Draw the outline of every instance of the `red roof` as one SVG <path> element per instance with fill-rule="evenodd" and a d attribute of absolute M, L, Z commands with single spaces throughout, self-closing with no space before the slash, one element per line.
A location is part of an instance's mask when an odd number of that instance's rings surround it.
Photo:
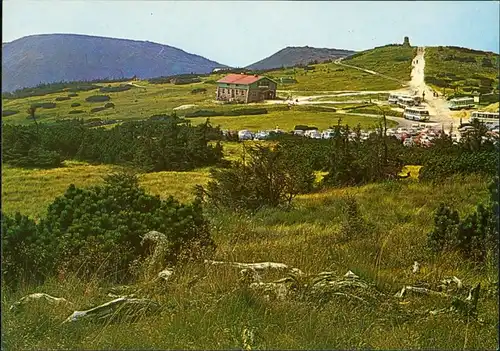
<path fill-rule="evenodd" d="M 265 77 L 261 76 L 259 76 L 240 74 L 230 74 L 225 77 L 217 81 L 217 83 L 238 84 L 248 85 L 253 83 Z"/>

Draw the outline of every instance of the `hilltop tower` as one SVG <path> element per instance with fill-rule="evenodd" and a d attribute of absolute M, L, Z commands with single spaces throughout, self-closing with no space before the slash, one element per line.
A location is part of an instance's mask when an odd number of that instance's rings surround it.
<path fill-rule="evenodd" d="M 410 46 L 409 38 L 410 37 L 406 36 L 404 38 L 403 46 Z"/>

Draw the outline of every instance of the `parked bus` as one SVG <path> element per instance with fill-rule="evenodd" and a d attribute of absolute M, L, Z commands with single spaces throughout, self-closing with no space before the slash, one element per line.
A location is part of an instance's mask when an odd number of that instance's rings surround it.
<path fill-rule="evenodd" d="M 407 96 L 399 96 L 398 101 L 398 105 L 402 108 L 403 108 L 416 105 L 415 104 L 415 100 L 413 97 Z"/>
<path fill-rule="evenodd" d="M 413 120 L 418 121 L 428 121 L 429 119 L 429 113 L 427 109 L 423 107 L 406 107 L 404 112 L 403 115 L 405 119 Z"/>
<path fill-rule="evenodd" d="M 499 126 L 500 122 L 499 112 L 474 111 L 473 111 L 470 119 L 471 121 L 476 119 L 483 123 L 488 127 L 491 129 L 495 128 L 495 127 Z"/>
<path fill-rule="evenodd" d="M 388 100 L 389 103 L 392 104 L 398 104 L 400 95 L 398 94 L 390 94 Z"/>
<path fill-rule="evenodd" d="M 452 110 L 468 109 L 473 108 L 475 107 L 474 98 L 472 97 L 462 97 L 460 98 L 455 98 L 450 100 L 449 103 L 449 109 Z"/>

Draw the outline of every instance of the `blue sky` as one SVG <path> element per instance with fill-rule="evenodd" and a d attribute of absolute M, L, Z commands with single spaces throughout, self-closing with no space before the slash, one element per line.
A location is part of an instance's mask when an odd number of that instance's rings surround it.
<path fill-rule="evenodd" d="M 45 0 L 28 1 L 24 0 L 3 0 L 3 43 L 28 35 L 48 33 L 72 33 L 150 41 L 177 47 L 222 63 L 234 66 L 245 66 L 266 57 L 287 46 L 307 46 L 362 50 L 391 43 L 402 42 L 404 36 L 409 36 L 411 44 L 423 46 L 452 45 L 499 52 L 499 17 L 500 5 L 499 1 L 395 2 L 359 2 L 239 1 L 175 1 L 67 0 L 63 1 Z"/>

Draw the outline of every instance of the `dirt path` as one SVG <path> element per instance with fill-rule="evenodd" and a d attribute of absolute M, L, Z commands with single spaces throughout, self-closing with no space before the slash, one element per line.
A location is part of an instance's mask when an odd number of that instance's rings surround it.
<path fill-rule="evenodd" d="M 451 110 L 449 110 L 447 101 L 443 98 L 441 96 L 435 97 L 431 88 L 425 84 L 425 47 L 419 47 L 416 55 L 413 61 L 413 67 L 411 75 L 411 80 L 409 84 L 409 88 L 410 92 L 416 92 L 419 97 L 425 92 L 425 102 L 422 104 L 428 108 L 430 115 L 430 124 L 434 124 L 436 126 L 443 126 L 445 130 L 449 130 L 452 124 L 457 124 L 457 121 L 453 119 Z"/>

